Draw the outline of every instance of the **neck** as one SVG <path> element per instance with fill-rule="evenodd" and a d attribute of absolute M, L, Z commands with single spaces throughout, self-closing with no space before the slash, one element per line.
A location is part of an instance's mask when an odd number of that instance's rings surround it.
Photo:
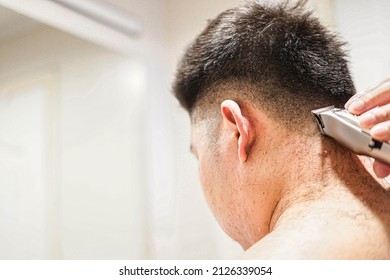
<path fill-rule="evenodd" d="M 307 139 L 303 140 L 299 138 L 292 139 L 285 145 L 288 156 L 286 160 L 289 164 L 286 170 L 280 171 L 280 174 L 285 174 L 284 178 L 281 180 L 280 193 L 270 220 L 269 228 L 271 232 L 280 225 L 287 222 L 291 219 L 295 219 L 297 215 L 301 215 L 306 212 L 311 212 L 320 209 L 328 208 L 330 216 L 333 208 L 337 214 L 344 207 L 346 211 L 358 211 L 361 206 L 363 201 L 370 197 L 379 196 L 383 189 L 384 183 L 377 180 L 368 173 L 361 159 L 330 139 L 323 137 L 319 137 L 315 140 L 311 139 Z"/>

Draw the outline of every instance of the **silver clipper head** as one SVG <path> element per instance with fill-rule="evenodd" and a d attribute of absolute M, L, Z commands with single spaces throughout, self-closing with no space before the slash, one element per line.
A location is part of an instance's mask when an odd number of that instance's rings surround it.
<path fill-rule="evenodd" d="M 373 139 L 367 129 L 362 128 L 359 124 L 357 117 L 351 114 L 347 110 L 336 108 L 334 106 L 330 106 L 311 111 L 318 124 L 321 133 L 330 137 L 357 154 L 369 156 L 379 160 L 390 165 L 390 144 L 387 142 L 383 142 Z"/>

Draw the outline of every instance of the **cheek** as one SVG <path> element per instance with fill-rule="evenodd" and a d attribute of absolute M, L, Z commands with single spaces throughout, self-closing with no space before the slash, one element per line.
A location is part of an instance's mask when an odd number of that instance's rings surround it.
<path fill-rule="evenodd" d="M 219 166 L 211 161 L 203 164 L 199 163 L 199 173 L 204 195 L 209 208 L 224 231 L 235 240 L 240 240 L 239 228 L 241 228 L 240 224 L 242 219 L 241 214 L 241 210 L 237 207 L 238 199 L 241 199 L 239 194 L 237 198 L 237 188 L 235 187 L 234 176 L 235 172 L 231 170 L 227 173 L 222 168 L 223 166 Z"/>
<path fill-rule="evenodd" d="M 231 201 L 233 197 L 231 193 L 232 189 L 230 185 L 231 182 L 220 164 L 213 158 L 208 158 L 199 163 L 199 168 L 200 180 L 203 190 L 204 195 L 208 204 L 212 211 L 218 218 L 225 213 L 227 209 L 231 208 Z"/>
<path fill-rule="evenodd" d="M 199 164 L 199 176 L 202 187 L 207 200 L 210 200 L 210 196 L 212 195 L 213 185 L 212 174 L 213 176 L 213 170 L 209 170 L 213 168 L 209 163 L 208 165 L 206 161 L 201 161 Z"/>
<path fill-rule="evenodd" d="M 208 204 L 212 211 L 216 210 L 218 204 L 219 196 L 218 190 L 219 188 L 218 171 L 218 167 L 215 162 L 215 160 L 211 157 L 204 157 L 199 163 L 199 176 L 200 180 L 203 190 L 204 195 Z"/>

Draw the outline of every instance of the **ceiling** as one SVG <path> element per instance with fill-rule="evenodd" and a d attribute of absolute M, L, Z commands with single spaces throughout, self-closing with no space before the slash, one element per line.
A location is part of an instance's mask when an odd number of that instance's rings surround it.
<path fill-rule="evenodd" d="M 133 54 L 134 51 L 143 51 L 148 41 L 143 38 L 137 40 L 119 29 L 116 25 L 118 18 L 121 23 L 129 20 L 133 23 L 131 15 L 138 14 L 129 12 L 121 6 L 109 3 L 113 0 L 46 0 L 35 1 L 23 0 L 0 0 L 0 40 L 4 43 L 12 38 L 19 37 L 38 27 L 47 26 L 65 32 L 82 39 L 113 50 L 123 54 Z M 98 16 L 104 17 L 101 20 L 76 9 L 58 3 L 67 2 L 78 3 L 85 8 L 81 3 L 99 3 L 94 7 L 87 9 L 87 12 L 99 11 Z M 159 3 L 160 0 L 141 1 L 137 0 L 120 0 L 129 5 L 134 2 L 139 2 L 146 3 L 149 10 L 154 7 L 154 2 Z M 115 18 L 114 26 L 109 24 Z"/>
<path fill-rule="evenodd" d="M 0 41 L 8 37 L 19 33 L 24 32 L 42 24 L 36 21 L 19 14 L 1 6 L 0 7 Z"/>

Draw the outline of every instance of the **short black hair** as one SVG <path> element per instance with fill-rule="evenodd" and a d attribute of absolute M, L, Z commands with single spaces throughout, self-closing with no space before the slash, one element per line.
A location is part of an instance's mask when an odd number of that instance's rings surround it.
<path fill-rule="evenodd" d="M 344 44 L 338 37 L 322 25 L 318 19 L 309 11 L 305 7 L 307 1 L 299 1 L 294 4 L 290 1 L 284 1 L 274 4 L 261 4 L 257 2 L 251 2 L 239 7 L 227 10 L 210 22 L 205 29 L 188 48 L 179 64 L 173 86 L 173 92 L 183 107 L 191 114 L 200 100 L 209 98 L 218 86 L 223 85 L 235 84 L 237 88 L 242 88 L 246 85 L 256 89 L 254 99 L 260 99 L 263 105 L 281 118 L 290 119 L 292 111 L 299 120 L 303 116 L 310 116 L 310 110 L 324 106 L 333 105 L 340 107 L 348 100 L 355 91 L 348 67 L 346 52 L 343 50 Z"/>

